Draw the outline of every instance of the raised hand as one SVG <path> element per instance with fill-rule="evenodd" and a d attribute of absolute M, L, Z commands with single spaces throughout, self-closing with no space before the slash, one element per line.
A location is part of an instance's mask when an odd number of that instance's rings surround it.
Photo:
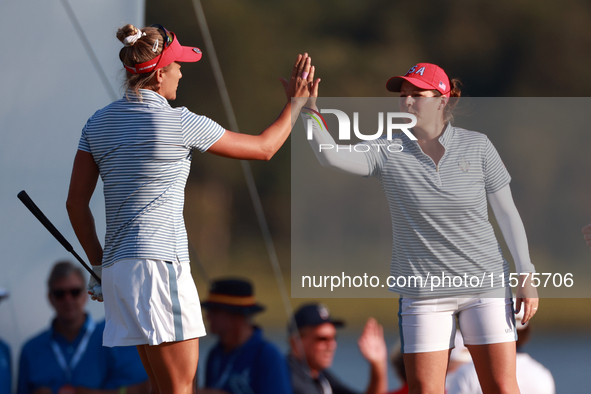
<path fill-rule="evenodd" d="M 387 347 L 384 339 L 383 328 L 374 318 L 369 318 L 358 341 L 359 348 L 364 358 L 371 364 L 381 364 L 387 362 Z"/>
<path fill-rule="evenodd" d="M 303 55 L 299 54 L 294 65 L 289 81 L 283 78 L 279 78 L 284 88 L 287 99 L 290 100 L 294 97 L 310 97 L 310 91 L 308 81 L 310 76 L 311 64 L 311 59 L 307 53 Z"/>

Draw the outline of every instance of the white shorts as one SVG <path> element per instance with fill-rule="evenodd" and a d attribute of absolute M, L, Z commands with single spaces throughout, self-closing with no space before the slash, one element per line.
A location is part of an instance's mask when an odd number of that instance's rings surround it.
<path fill-rule="evenodd" d="M 478 297 L 466 298 L 441 298 L 431 299 L 405 298 L 401 296 L 399 300 L 399 309 L 398 316 L 402 353 L 417 353 L 438 351 L 455 348 L 456 316 L 457 316 L 461 332 L 466 345 L 477 345 L 499 343 L 516 341 L 517 337 L 515 326 L 515 319 L 512 298 L 482 298 Z"/>
<path fill-rule="evenodd" d="M 201 313 L 201 307 L 196 287 L 191 275 L 189 263 L 167 262 L 160 260 L 138 259 L 129 259 L 120 261 L 102 270 L 102 285 L 106 322 L 103 338 L 103 345 L 108 347 L 141 345 L 145 344 L 156 345 L 166 342 L 174 342 L 204 336 L 206 333 Z"/>

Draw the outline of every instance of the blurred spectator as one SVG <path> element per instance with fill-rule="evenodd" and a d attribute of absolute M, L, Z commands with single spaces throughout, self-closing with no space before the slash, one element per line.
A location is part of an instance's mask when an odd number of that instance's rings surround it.
<path fill-rule="evenodd" d="M 390 392 L 388 394 L 409 394 L 409 389 L 406 377 L 406 372 L 404 364 L 403 356 L 401 352 L 400 343 L 392 351 L 390 359 L 394 370 L 397 376 L 400 380 L 402 384 L 398 389 Z"/>
<path fill-rule="evenodd" d="M 520 312 L 515 318 L 518 337 L 517 342 L 516 370 L 519 389 L 521 394 L 555 394 L 555 385 L 554 380 L 550 371 L 523 351 L 522 347 L 528 342 L 531 334 L 531 323 L 527 322 L 524 326 L 521 322 L 524 314 L 523 307 Z M 482 392 L 474 366 L 472 361 L 460 367 L 449 382 L 449 388 L 446 394 L 481 394 Z"/>
<path fill-rule="evenodd" d="M 206 363 L 206 376 L 205 389 L 197 390 L 199 394 L 212 393 L 253 394 L 292 394 L 286 361 L 276 346 L 265 340 L 261 329 L 253 325 L 252 320 L 254 315 L 264 310 L 264 307 L 256 303 L 252 285 L 247 281 L 239 279 L 222 279 L 212 282 L 208 299 L 201 305 L 207 310 L 206 315 L 210 332 L 218 336 L 219 341 L 208 355 Z"/>
<path fill-rule="evenodd" d="M 9 346 L 0 338 L 0 394 L 10 394 L 11 392 L 12 379 L 11 360 L 11 355 Z M 4 299 L 8 298 L 8 292 L 4 289 L 0 287 L 0 302 Z"/>
<path fill-rule="evenodd" d="M 295 313 L 290 326 L 290 348 L 291 352 L 288 356 L 294 390 L 294 394 L 323 394 L 327 393 L 340 394 L 356 393 L 344 385 L 331 373 L 327 369 L 331 366 L 337 346 L 336 339 L 336 329 L 345 325 L 342 320 L 332 320 L 326 305 L 314 303 L 301 306 Z M 370 394 L 381 394 L 387 392 L 387 350 L 383 334 L 383 328 L 371 317 L 367 322 L 358 342 L 360 350 L 364 358 L 370 363 L 371 369 L 370 381 L 365 393 Z"/>
<path fill-rule="evenodd" d="M 591 224 L 589 224 L 582 228 L 583 235 L 584 233 L 584 240 L 585 240 L 587 245 L 591 248 Z"/>
<path fill-rule="evenodd" d="M 86 293 L 85 279 L 81 270 L 69 262 L 63 261 L 55 264 L 48 279 L 48 298 L 56 314 L 49 329 L 25 343 L 20 357 L 17 394 L 36 394 L 55 393 L 59 394 L 110 393 L 149 393 L 148 379 L 135 347 L 106 348 L 101 345 L 105 321 L 97 323 L 84 310 L 88 297 Z"/>

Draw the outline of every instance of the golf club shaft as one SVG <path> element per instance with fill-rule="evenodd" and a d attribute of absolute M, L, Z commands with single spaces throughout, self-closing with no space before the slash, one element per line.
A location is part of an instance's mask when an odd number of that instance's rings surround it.
<path fill-rule="evenodd" d="M 84 267 L 98 282 L 100 285 L 101 280 L 98 276 L 82 259 L 74 250 L 71 245 L 55 227 L 36 205 L 24 190 L 23 190 L 16 195 L 21 201 L 44 226 L 68 252 L 72 253 L 74 256 Z"/>

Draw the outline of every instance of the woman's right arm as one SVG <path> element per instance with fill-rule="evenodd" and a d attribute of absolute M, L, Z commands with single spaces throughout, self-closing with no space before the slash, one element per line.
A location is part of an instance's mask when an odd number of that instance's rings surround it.
<path fill-rule="evenodd" d="M 301 109 L 309 95 L 309 84 L 313 83 L 314 69 L 311 65 L 311 59 L 306 52 L 304 55 L 298 55 L 289 81 L 282 80 L 285 91 L 287 102 L 277 119 L 259 135 L 253 135 L 238 133 L 226 130 L 222 137 L 213 144 L 207 151 L 216 155 L 231 158 L 246 160 L 270 160 L 287 139 Z M 303 98 L 300 100 L 291 100 L 299 97 Z"/>
<path fill-rule="evenodd" d="M 91 153 L 78 149 L 74 162 L 66 205 L 70 221 L 77 237 L 87 256 L 93 266 L 100 266 L 102 262 L 103 250 L 97 235 L 94 219 L 89 204 L 93 193 L 96 187 L 99 175 L 99 169 L 93 158 Z"/>

